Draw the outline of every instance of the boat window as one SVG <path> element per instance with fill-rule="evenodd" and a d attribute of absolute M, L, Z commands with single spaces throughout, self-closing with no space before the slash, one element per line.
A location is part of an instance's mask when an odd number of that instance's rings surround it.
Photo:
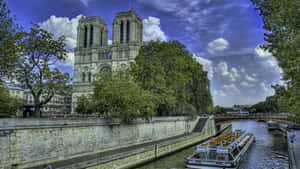
<path fill-rule="evenodd" d="M 216 154 L 217 156 L 216 150 L 211 150 L 208 155 L 208 158 L 212 160 L 216 160 Z"/>
<path fill-rule="evenodd" d="M 199 152 L 199 157 L 197 158 L 202 159 L 206 159 L 206 152 L 201 152 L 200 154 Z"/>

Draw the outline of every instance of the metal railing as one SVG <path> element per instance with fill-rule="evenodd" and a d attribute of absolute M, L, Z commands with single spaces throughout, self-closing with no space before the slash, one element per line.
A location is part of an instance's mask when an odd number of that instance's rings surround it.
<path fill-rule="evenodd" d="M 238 115 L 224 114 L 216 115 L 215 118 L 216 121 L 226 121 L 242 119 L 253 119 L 260 120 L 258 119 L 267 120 L 279 120 L 291 122 L 295 124 L 296 125 L 300 125 L 300 122 L 293 116 L 289 114 L 285 114 L 269 113 L 256 113 L 254 114 L 242 114 Z"/>

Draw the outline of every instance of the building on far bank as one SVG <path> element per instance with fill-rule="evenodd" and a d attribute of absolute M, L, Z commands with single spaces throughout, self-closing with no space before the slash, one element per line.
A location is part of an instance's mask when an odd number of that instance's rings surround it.
<path fill-rule="evenodd" d="M 41 110 L 43 114 L 64 114 L 69 114 L 71 111 L 71 95 L 69 96 L 63 96 L 56 94 L 52 97 L 52 98 L 47 104 L 43 105 Z M 24 100 L 26 101 L 26 105 L 29 106 L 33 106 L 34 104 L 34 99 L 31 93 L 30 92 L 25 90 L 24 93 Z"/>
<path fill-rule="evenodd" d="M 63 114 L 67 114 L 71 112 L 71 99 L 72 99 L 71 95 L 67 96 L 62 96 L 57 94 L 52 97 L 52 98 L 47 104 L 43 105 L 41 110 L 43 114 L 58 114 L 56 113 Z M 7 83 L 5 86 L 9 91 L 10 96 L 13 98 L 17 99 L 22 100 L 25 102 L 25 106 L 28 107 L 32 107 L 34 104 L 34 99 L 32 95 L 29 90 L 27 90 L 18 85 L 10 84 Z"/>
<path fill-rule="evenodd" d="M 246 115 L 250 113 L 245 109 L 252 107 L 250 106 L 252 105 L 233 105 L 233 107 L 228 109 L 227 112 L 227 114 L 238 115 Z"/>
<path fill-rule="evenodd" d="M 92 94 L 92 88 L 91 83 L 97 73 L 126 68 L 129 66 L 130 62 L 133 62 L 138 53 L 140 48 L 143 44 L 143 26 L 141 18 L 136 13 L 133 8 L 130 11 L 117 13 L 113 21 L 113 36 L 112 44 L 108 44 L 108 30 L 106 22 L 99 17 L 80 18 L 77 30 L 77 45 L 75 49 L 74 74 L 73 81 L 72 108 L 72 113 L 75 113 L 74 110 L 76 106 L 76 101 L 78 96 Z"/>
<path fill-rule="evenodd" d="M 7 84 L 6 87 L 7 88 L 9 89 L 9 93 L 12 98 L 19 99 L 21 100 L 24 99 L 24 89 L 22 87 L 15 85 L 11 85 Z"/>

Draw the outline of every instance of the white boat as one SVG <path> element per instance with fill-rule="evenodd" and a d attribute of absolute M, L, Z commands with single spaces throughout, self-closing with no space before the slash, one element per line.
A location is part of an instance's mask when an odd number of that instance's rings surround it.
<path fill-rule="evenodd" d="M 251 144 L 256 140 L 253 134 L 244 132 L 240 130 L 236 130 L 233 132 L 222 135 L 204 143 L 197 146 L 193 154 L 187 158 L 186 167 L 190 169 L 237 169 L 239 166 L 243 156 L 249 148 Z"/>

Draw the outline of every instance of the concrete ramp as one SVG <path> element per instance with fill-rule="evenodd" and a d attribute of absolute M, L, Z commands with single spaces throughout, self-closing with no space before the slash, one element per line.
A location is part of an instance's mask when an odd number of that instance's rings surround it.
<path fill-rule="evenodd" d="M 209 118 L 199 118 L 199 119 L 194 129 L 193 128 L 193 132 L 201 132 L 203 129 L 208 119 Z"/>

